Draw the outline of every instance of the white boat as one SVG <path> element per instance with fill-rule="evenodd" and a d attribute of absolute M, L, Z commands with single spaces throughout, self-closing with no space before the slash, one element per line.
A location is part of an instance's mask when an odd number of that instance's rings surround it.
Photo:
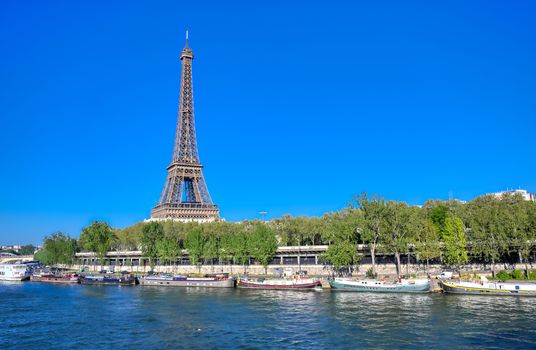
<path fill-rule="evenodd" d="M 274 278 L 270 279 L 260 278 L 240 278 L 238 282 L 238 287 L 242 288 L 275 289 L 288 290 L 313 289 L 317 288 L 321 288 L 321 283 L 319 279 L 313 278 L 301 278 L 297 277 L 291 278 Z"/>
<path fill-rule="evenodd" d="M 26 264 L 18 263 L 2 263 L 0 266 L 0 281 L 23 281 L 30 278 L 30 270 Z"/>
<path fill-rule="evenodd" d="M 394 282 L 371 280 L 355 280 L 347 278 L 336 278 L 329 281 L 330 285 L 332 289 L 352 291 L 363 292 L 374 292 L 397 293 L 424 293 L 430 291 L 430 283 L 428 279 L 404 279 Z"/>
<path fill-rule="evenodd" d="M 496 295 L 511 296 L 536 296 L 536 283 L 531 283 L 499 282 L 489 281 L 485 276 L 480 276 L 480 283 L 472 281 L 452 281 L 440 280 L 440 285 L 445 293 L 460 294 Z"/>

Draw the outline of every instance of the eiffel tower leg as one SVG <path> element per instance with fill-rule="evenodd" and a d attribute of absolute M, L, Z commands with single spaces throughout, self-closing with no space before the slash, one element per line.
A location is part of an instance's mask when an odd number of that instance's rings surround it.
<path fill-rule="evenodd" d="M 158 202 L 158 205 L 161 205 L 167 202 L 167 198 L 168 199 L 171 186 L 171 179 L 172 178 L 168 177 L 164 185 L 160 198 Z"/>
<path fill-rule="evenodd" d="M 202 202 L 207 203 L 212 203 L 212 200 L 206 185 L 205 181 L 203 177 L 200 177 L 198 180 L 199 197 L 197 198 L 200 198 Z"/>
<path fill-rule="evenodd" d="M 182 201 L 183 190 L 184 178 L 181 176 L 177 176 L 177 175 L 173 177 L 173 183 L 171 195 L 169 197 L 169 201 L 166 203 L 177 203 Z"/>
<path fill-rule="evenodd" d="M 199 184 L 199 179 L 194 179 L 194 181 L 192 181 L 193 185 L 193 189 L 195 197 L 195 201 L 201 203 L 203 203 L 203 200 L 200 193 Z"/>

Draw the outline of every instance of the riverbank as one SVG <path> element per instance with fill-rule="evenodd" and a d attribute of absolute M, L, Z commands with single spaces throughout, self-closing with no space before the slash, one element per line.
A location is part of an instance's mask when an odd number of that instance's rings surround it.
<path fill-rule="evenodd" d="M 307 271 L 307 275 L 317 277 L 331 277 L 334 273 L 332 266 L 328 265 L 309 264 L 295 265 L 269 265 L 267 269 L 260 265 L 225 265 L 157 265 L 153 267 L 147 265 L 143 266 L 115 265 L 75 265 L 59 265 L 59 266 L 79 271 L 82 268 L 88 271 L 99 271 L 103 269 L 110 271 L 125 271 L 133 273 L 147 273 L 151 271 L 162 273 L 191 274 L 198 273 L 206 274 L 223 272 L 232 275 L 240 275 L 246 272 L 250 275 L 267 275 L 271 276 L 282 271 L 288 274 L 294 274 L 300 271 Z M 409 265 L 404 265 L 401 272 L 405 275 L 413 275 L 423 277 L 430 275 L 437 275 L 448 269 L 441 265 L 430 265 L 426 268 L 423 264 L 411 264 Z M 461 272 L 463 274 L 478 274 L 491 275 L 491 271 L 487 265 L 474 264 L 463 266 Z M 392 264 L 380 264 L 375 266 L 378 276 L 397 276 L 396 266 Z M 367 271 L 372 269 L 372 264 L 362 264 L 352 267 L 351 271 L 353 276 L 360 277 L 367 277 Z"/>

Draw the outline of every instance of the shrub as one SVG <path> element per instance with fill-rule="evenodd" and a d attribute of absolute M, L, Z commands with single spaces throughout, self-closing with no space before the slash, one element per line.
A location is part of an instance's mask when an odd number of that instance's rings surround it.
<path fill-rule="evenodd" d="M 511 275 L 513 279 L 520 280 L 524 279 L 524 271 L 520 270 L 516 270 L 512 271 Z"/>
<path fill-rule="evenodd" d="M 507 272 L 503 270 L 501 270 L 496 274 L 496 278 L 500 280 L 507 280 L 511 278 L 511 275 Z"/>
<path fill-rule="evenodd" d="M 373 273 L 372 268 L 369 268 L 366 272 L 366 276 L 370 278 L 375 278 L 376 276 L 377 275 Z"/>
<path fill-rule="evenodd" d="M 536 280 L 536 270 L 531 270 L 530 272 L 529 270 L 528 277 L 531 280 Z"/>

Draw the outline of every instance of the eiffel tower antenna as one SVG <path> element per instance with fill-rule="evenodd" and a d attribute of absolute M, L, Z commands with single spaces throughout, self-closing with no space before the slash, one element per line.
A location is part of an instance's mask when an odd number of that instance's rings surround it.
<path fill-rule="evenodd" d="M 219 209 L 212 201 L 202 173 L 202 166 L 199 159 L 196 137 L 194 111 L 192 76 L 192 64 L 194 56 L 193 52 L 188 45 L 188 30 L 186 30 L 186 41 L 180 57 L 182 64 L 179 103 L 174 148 L 171 163 L 167 168 L 168 173 L 159 201 L 151 212 L 151 221 L 167 220 L 209 222 L 219 219 Z"/>

